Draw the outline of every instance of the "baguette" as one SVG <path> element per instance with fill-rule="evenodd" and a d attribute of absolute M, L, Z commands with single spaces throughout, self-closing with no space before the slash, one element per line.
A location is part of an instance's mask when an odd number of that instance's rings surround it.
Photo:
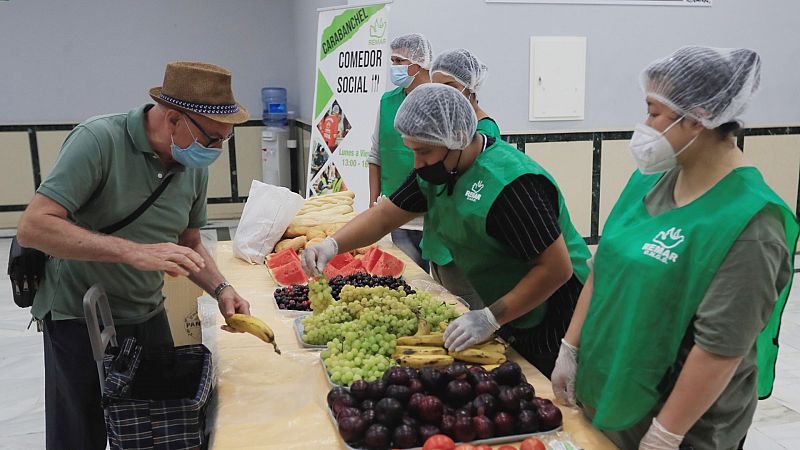
<path fill-rule="evenodd" d="M 284 237 L 289 238 L 294 238 L 305 235 L 309 232 L 312 227 L 308 226 L 294 226 L 290 225 L 284 234 Z"/>
<path fill-rule="evenodd" d="M 318 210 L 298 213 L 296 217 L 311 217 L 331 215 L 337 215 L 349 213 L 353 211 L 352 206 L 346 205 L 329 205 L 331 206 Z"/>
<path fill-rule="evenodd" d="M 275 247 L 274 252 L 280 252 L 286 249 L 291 248 L 295 251 L 299 251 L 305 247 L 307 240 L 306 236 L 305 235 L 290 239 L 285 239 L 277 243 Z"/>
<path fill-rule="evenodd" d="M 354 211 L 349 213 L 333 215 L 326 215 L 307 217 L 301 216 L 297 217 L 291 222 L 289 226 L 303 226 L 310 227 L 320 225 L 346 223 L 357 215 Z"/>
<path fill-rule="evenodd" d="M 310 243 L 313 240 L 320 239 L 324 239 L 327 235 L 322 226 L 317 226 L 313 227 L 310 227 L 308 232 L 305 235 Z"/>

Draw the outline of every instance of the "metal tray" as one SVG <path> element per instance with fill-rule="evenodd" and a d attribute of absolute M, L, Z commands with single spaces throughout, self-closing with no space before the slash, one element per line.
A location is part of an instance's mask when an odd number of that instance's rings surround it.
<path fill-rule="evenodd" d="M 271 297 L 271 302 L 275 309 L 280 315 L 288 317 L 298 317 L 298 316 L 302 318 L 312 313 L 312 311 L 302 311 L 296 310 L 280 309 L 275 299 L 274 294 Z"/>
<path fill-rule="evenodd" d="M 520 434 L 503 436 L 486 439 L 471 441 L 465 444 L 467 444 L 475 446 L 484 444 L 492 446 L 512 442 L 520 442 L 528 438 L 542 436 L 550 434 L 554 434 L 563 430 L 563 425 L 555 429 L 543 432 Z M 353 447 L 351 446 L 343 440 L 338 432 L 338 426 L 330 408 L 329 409 L 326 404 L 326 410 L 330 419 L 337 430 L 336 433 L 345 449 L 353 450 L 366 450 L 362 447 Z M 415 447 L 409 450 L 421 450 L 423 447 Z M 460 444 L 456 441 L 456 445 Z"/>
<path fill-rule="evenodd" d="M 293 327 L 297 338 L 300 343 L 303 347 L 312 349 L 321 350 L 326 349 L 328 345 L 315 345 L 306 343 L 303 339 L 304 330 L 301 322 L 303 318 L 309 314 L 305 314 L 300 317 L 295 318 L 293 322 Z M 327 367 L 326 369 L 325 369 L 327 374 Z"/>

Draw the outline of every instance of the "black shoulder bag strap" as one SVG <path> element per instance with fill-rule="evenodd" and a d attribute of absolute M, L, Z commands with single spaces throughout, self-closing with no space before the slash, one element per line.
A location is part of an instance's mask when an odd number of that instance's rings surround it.
<path fill-rule="evenodd" d="M 150 207 L 160 196 L 166 188 L 174 176 L 174 173 L 169 173 L 156 190 L 133 212 L 123 219 L 109 226 L 103 228 L 98 232 L 105 234 L 111 234 L 125 227 L 134 221 Z"/>

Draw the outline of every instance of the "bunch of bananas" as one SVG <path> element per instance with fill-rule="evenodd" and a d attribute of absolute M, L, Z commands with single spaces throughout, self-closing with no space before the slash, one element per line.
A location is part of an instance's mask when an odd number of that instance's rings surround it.
<path fill-rule="evenodd" d="M 237 313 L 225 318 L 226 324 L 230 327 L 237 331 L 249 333 L 257 337 L 267 343 L 272 344 L 276 353 L 281 355 L 281 353 L 275 341 L 274 333 L 271 328 L 262 321 L 254 316 Z"/>
<path fill-rule="evenodd" d="M 419 319 L 416 335 L 396 338 L 396 347 L 392 357 L 401 365 L 419 369 L 424 367 L 439 368 L 445 368 L 456 360 L 488 366 L 499 365 L 506 361 L 506 344 L 494 338 L 472 347 L 459 352 L 451 352 L 444 348 L 444 340 L 443 333 L 447 326 L 445 322 L 439 323 L 439 331 L 432 332 L 428 323 L 423 319 Z"/>

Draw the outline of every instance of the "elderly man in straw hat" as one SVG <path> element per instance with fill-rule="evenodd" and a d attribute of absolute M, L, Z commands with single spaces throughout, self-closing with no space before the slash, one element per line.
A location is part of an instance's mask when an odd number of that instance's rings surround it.
<path fill-rule="evenodd" d="M 206 224 L 207 167 L 220 156 L 222 144 L 233 136 L 233 125 L 249 120 L 248 111 L 233 98 L 230 72 L 220 66 L 191 62 L 168 63 L 162 86 L 149 90 L 155 103 L 134 108 L 127 113 L 94 117 L 76 126 L 64 143 L 55 166 L 38 189 L 19 223 L 17 239 L 22 246 L 36 248 L 52 256 L 46 263 L 44 279 L 35 298 L 31 313 L 42 322 L 44 334 L 46 385 L 46 437 L 48 449 L 104 449 L 106 441 L 97 374 L 83 317 L 82 297 L 91 285 L 101 283 L 107 292 L 119 336 L 134 336 L 143 344 L 151 347 L 172 346 L 172 339 L 162 300 L 163 273 L 186 276 L 217 299 L 222 314 L 249 313 L 249 305 L 224 278 L 201 242 L 200 228 Z M 128 217 L 164 184 L 161 196 L 132 222 L 109 235 L 99 231 Z"/>

